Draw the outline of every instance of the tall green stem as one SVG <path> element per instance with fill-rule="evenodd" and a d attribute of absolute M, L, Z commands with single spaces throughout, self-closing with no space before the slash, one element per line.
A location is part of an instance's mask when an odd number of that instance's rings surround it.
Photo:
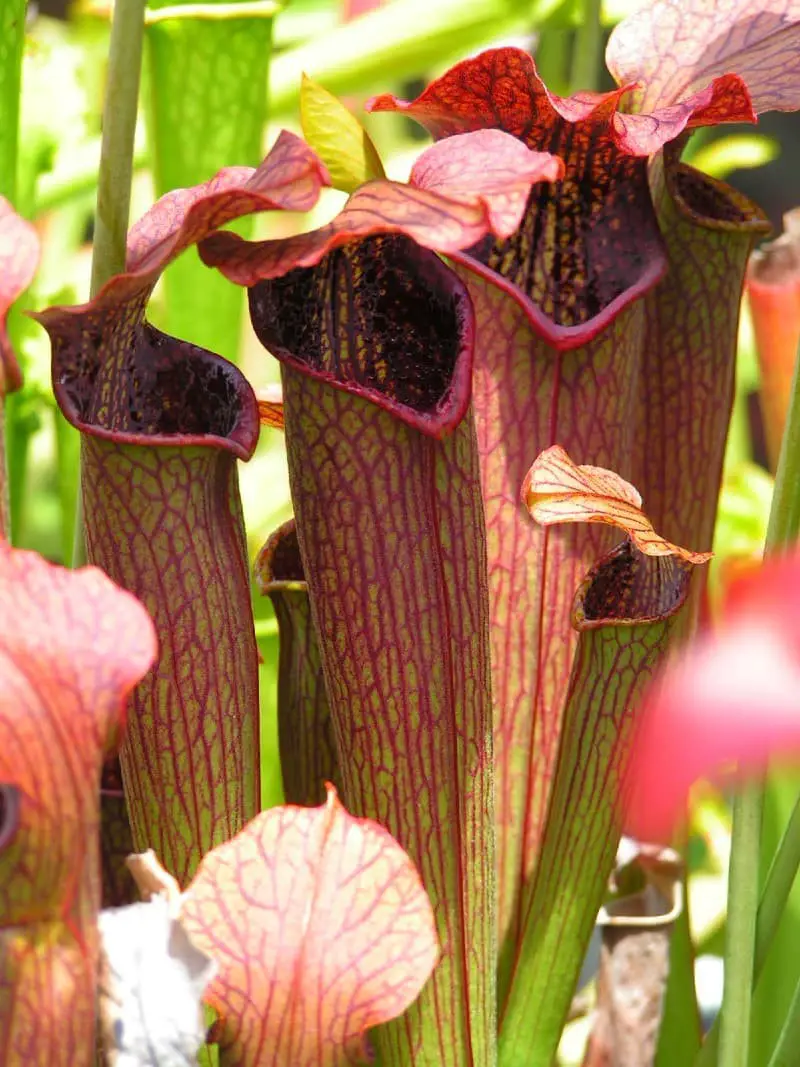
<path fill-rule="evenodd" d="M 0 0 L 0 194 L 13 204 L 16 202 L 16 188 L 21 78 L 26 5 L 25 0 Z M 0 365 L 0 537 L 5 532 L 10 534 L 9 478 L 6 463 L 4 412 L 4 387 L 2 369 Z"/>
<path fill-rule="evenodd" d="M 721 1014 L 718 1067 L 743 1067 L 749 1059 L 749 1031 L 756 945 L 756 917 L 761 823 L 763 804 L 763 789 L 751 785 L 741 792 L 734 803 L 725 960 L 725 987 Z M 781 450 L 766 542 L 766 551 L 770 552 L 795 539 L 800 529 L 800 367 L 796 361 L 789 411 Z"/>
<path fill-rule="evenodd" d="M 16 186 L 22 61 L 25 23 L 26 0 L 0 0 L 0 194 L 14 204 L 16 196 Z"/>
<path fill-rule="evenodd" d="M 771 551 L 796 540 L 800 531 L 800 360 L 796 360 L 790 402 L 778 465 L 766 541 L 766 551 Z"/>
<path fill-rule="evenodd" d="M 772 1056 L 769 1062 L 769 1067 L 793 1067 L 797 1062 L 797 1052 L 800 1047 L 800 981 L 796 987 L 785 1023 Z"/>
<path fill-rule="evenodd" d="M 144 24 L 144 0 L 116 0 L 111 30 L 95 223 L 90 291 L 92 298 L 112 276 L 124 270 L 133 167 L 133 152 L 138 103 Z M 73 548 L 73 566 L 81 566 L 86 560 L 80 488 L 76 508 L 76 529 Z"/>
<path fill-rule="evenodd" d="M 736 796 L 733 803 L 733 820 L 725 951 L 725 982 L 721 1013 L 718 1067 L 746 1067 L 749 1053 L 749 1031 L 754 967 L 756 920 L 759 885 L 759 857 L 763 794 L 760 786 L 748 785 Z"/>
<path fill-rule="evenodd" d="M 95 296 L 99 289 L 115 274 L 124 271 L 133 166 L 133 148 L 137 114 L 144 24 L 144 0 L 116 0 L 111 30 L 100 161 L 91 279 L 91 297 Z"/>
<path fill-rule="evenodd" d="M 795 880 L 800 864 L 800 799 L 794 808 L 766 878 L 756 920 L 755 950 L 753 968 L 753 987 L 757 986 Z M 715 1064 L 719 1047 L 720 1027 L 718 1018 L 714 1023 L 695 1062 L 695 1067 L 711 1067 Z"/>
<path fill-rule="evenodd" d="M 598 89 L 601 58 L 601 0 L 583 0 L 580 6 L 581 20 L 575 37 L 570 80 L 570 94 L 582 91 Z"/>

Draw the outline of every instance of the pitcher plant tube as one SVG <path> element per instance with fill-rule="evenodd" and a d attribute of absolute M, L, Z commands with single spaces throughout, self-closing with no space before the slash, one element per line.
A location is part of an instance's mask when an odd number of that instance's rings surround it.
<path fill-rule="evenodd" d="M 414 165 L 408 189 L 376 180 L 357 189 L 340 215 L 321 230 L 280 241 L 246 242 L 231 234 L 216 234 L 199 245 L 204 261 L 220 267 L 230 279 L 251 286 L 250 303 L 254 326 L 264 345 L 283 362 L 287 443 L 298 536 L 318 627 L 346 797 L 356 810 L 381 814 L 381 797 L 365 795 L 363 766 L 397 768 L 398 731 L 410 725 L 417 732 L 418 673 L 410 677 L 402 690 L 389 660 L 383 676 L 364 667 L 386 660 L 386 636 L 391 622 L 377 627 L 374 607 L 366 610 L 351 594 L 356 581 L 364 585 L 361 600 L 390 608 L 395 619 L 405 617 L 409 603 L 426 604 L 422 591 L 412 594 L 412 576 L 425 573 L 425 590 L 431 587 L 431 577 L 421 570 L 419 555 L 404 561 L 404 552 L 420 547 L 416 527 L 423 508 L 407 504 L 415 445 L 431 448 L 424 438 L 395 437 L 386 430 L 367 436 L 364 422 L 353 417 L 352 401 L 329 387 L 313 395 L 310 381 L 295 384 L 297 369 L 323 376 L 342 392 L 364 392 L 363 381 L 356 376 L 370 358 L 378 373 L 378 385 L 395 377 L 402 388 L 417 387 L 432 377 L 435 348 L 430 342 L 415 355 L 415 363 L 408 368 L 410 347 L 406 333 L 402 351 L 392 347 L 388 316 L 372 296 L 372 316 L 367 315 L 369 291 L 363 280 L 371 270 L 384 295 L 393 293 L 385 279 L 402 275 L 398 238 L 353 240 L 376 228 L 373 205 L 379 198 L 417 201 L 420 189 L 434 189 L 441 194 L 463 198 L 471 180 L 473 197 L 487 189 L 487 167 L 477 154 L 477 146 L 494 145 L 504 167 L 529 157 L 508 155 L 510 138 L 501 131 L 484 130 L 457 135 L 428 150 Z M 628 581 L 647 590 L 649 598 L 620 602 L 616 616 L 612 604 L 606 602 L 599 617 L 608 620 L 614 634 L 632 634 L 625 655 L 631 657 L 632 669 L 620 677 L 614 655 L 586 655 L 587 670 L 598 676 L 580 678 L 587 694 L 624 676 L 625 684 L 617 684 L 614 698 L 623 721 L 642 683 L 660 655 L 671 624 L 665 624 L 683 604 L 688 575 L 679 576 L 674 587 L 667 573 L 656 572 L 647 579 Z M 547 990 L 550 1012 L 539 1056 L 561 1027 L 593 917 L 602 898 L 606 867 L 611 863 L 615 846 L 613 817 L 616 775 L 609 770 L 604 818 L 611 847 L 597 856 L 597 877 L 580 896 L 580 916 L 569 914 L 571 944 L 557 982 L 560 995 L 556 997 L 550 956 L 547 977 L 542 957 L 538 974 Z M 361 716 L 354 715 L 352 695 L 360 673 L 370 690 L 363 702 L 384 692 L 407 709 L 369 758 L 362 757 L 351 738 L 365 736 Z M 435 421 L 417 399 L 418 410 L 406 415 L 400 407 L 390 408 L 385 395 L 378 395 L 376 403 L 428 433 L 449 434 L 438 448 L 447 449 L 472 416 L 463 404 L 476 394 L 477 369 L 465 382 L 457 362 L 451 384 L 443 379 L 452 394 L 463 397 L 456 411 L 462 422 L 446 421 L 441 398 Z M 379 230 L 395 228 L 460 262 L 469 232 L 446 234 L 441 225 L 427 234 L 416 221 L 413 229 L 397 210 L 390 218 L 384 206 Z M 458 488 L 462 517 L 467 493 L 480 491 L 479 472 L 474 460 L 458 463 L 458 483 L 452 470 L 446 480 L 437 475 L 437 483 L 452 494 Z M 430 760 L 418 764 L 413 750 L 403 753 L 402 773 L 410 775 L 403 792 L 419 808 L 421 783 L 431 783 Z M 554 869 L 541 877 L 541 891 L 526 903 L 528 922 L 545 922 L 554 889 L 564 871 Z M 480 565 L 481 542 L 468 543 L 465 532 L 484 523 L 483 509 L 475 505 L 469 526 L 462 521 L 458 545 L 473 567 Z M 488 231 L 494 241 L 507 237 L 521 225 L 523 202 L 514 219 L 511 213 Z M 420 856 L 399 824 L 388 823 L 420 864 L 430 890 L 429 857 Z M 457 615 L 445 599 L 438 607 L 439 624 L 452 629 L 457 618 L 463 626 L 464 600 Z M 386 523 L 385 485 L 389 487 L 393 509 L 405 518 L 403 538 L 393 515 L 390 525 L 378 528 L 375 517 Z M 574 579 L 570 597 L 591 566 L 601 557 L 600 538 Z M 439 980 L 453 990 L 446 964 L 450 941 L 444 937 L 445 961 L 434 976 L 432 997 Z M 416 1044 L 414 1034 L 405 1038 L 420 1062 L 427 1062 L 428 1045 Z M 572 691 L 577 724 L 586 713 L 576 681 Z M 385 543 L 390 552 L 378 551 L 376 562 L 364 556 L 365 546 Z M 619 385 L 636 380 L 635 369 L 628 361 L 619 376 Z M 362 614 L 348 637 L 342 633 L 342 619 L 355 618 L 354 607 Z M 474 894 L 476 883 L 464 865 L 462 892 Z M 375 744 L 381 706 L 376 700 L 369 739 Z M 453 565 L 451 583 L 465 593 L 469 586 Z M 481 1062 L 477 1046 L 464 1046 L 465 1062 Z M 626 584 L 602 579 L 608 597 L 618 593 Z M 451 551 L 451 531 L 438 520 L 442 543 Z M 646 629 L 658 620 L 659 625 L 647 640 L 639 639 L 638 623 Z M 530 968 L 519 972 L 520 985 L 535 987 Z M 448 514 L 454 508 L 440 497 L 435 506 Z M 453 842 L 440 840 L 437 847 L 453 855 Z M 654 217 L 651 228 L 654 247 L 661 249 Z M 649 203 L 645 189 L 639 200 L 643 218 Z M 567 816 L 554 822 L 552 835 L 560 834 Z M 417 655 L 430 653 L 419 640 L 413 648 Z M 524 473 L 523 469 L 514 492 L 513 514 Z M 521 952 L 521 938 L 512 935 L 514 952 Z M 319 453 L 319 470 L 309 461 L 317 448 Z M 655 282 L 664 265 L 659 260 L 651 279 Z M 470 159 L 470 168 L 455 169 L 461 159 Z M 562 552 L 560 535 L 555 537 L 553 552 Z M 399 644 L 405 649 L 408 638 L 401 629 Z M 407 304 L 407 322 L 418 321 Z M 344 530 L 353 526 L 352 547 Z M 492 179 L 497 182 L 499 165 L 495 160 Z M 436 511 L 428 521 L 436 532 Z M 512 958 L 509 971 L 517 970 L 517 959 Z M 309 324 L 309 307 L 318 322 Z M 479 662 L 474 655 L 464 662 L 474 665 Z M 565 782 L 572 772 L 571 766 L 563 771 Z M 630 359 L 636 354 L 633 346 L 627 345 Z M 392 752 L 392 763 L 387 765 L 386 751 Z M 487 512 L 491 497 L 483 493 Z M 453 677 L 460 683 L 464 667 Z M 439 736 L 433 728 L 426 731 L 431 737 Z M 476 348 L 476 366 L 483 357 Z M 631 630 L 613 630 L 619 623 Z M 313 353 L 317 366 L 308 368 Z M 375 419 L 374 408 L 363 408 Z M 639 573 L 633 562 L 630 573 Z"/>
<path fill-rule="evenodd" d="M 247 288 L 255 335 L 280 362 L 297 551 L 288 572 L 268 574 L 271 594 L 307 593 L 296 647 L 319 650 L 300 667 L 287 643 L 282 699 L 314 717 L 329 715 L 327 753 L 287 742 L 281 758 L 306 762 L 296 790 L 311 801 L 327 769 L 338 778 L 347 807 L 386 826 L 415 861 L 433 906 L 442 959 L 409 1014 L 375 1030 L 374 1044 L 383 1067 L 508 1067 L 553 1059 L 626 810 L 632 826 L 648 802 L 637 785 L 626 808 L 639 700 L 670 643 L 691 631 L 711 539 L 732 393 L 738 311 L 747 256 L 766 219 L 747 199 L 679 162 L 690 131 L 800 104 L 800 10 L 794 0 L 727 3 L 651 1 L 612 33 L 606 57 L 619 89 L 564 98 L 548 92 L 526 52 L 497 48 L 456 65 L 410 103 L 378 96 L 371 110 L 402 112 L 426 125 L 437 141 L 418 158 L 407 184 L 389 181 L 367 151 L 331 171 L 298 139 L 284 133 L 260 169 L 231 168 L 204 185 L 166 195 L 130 234 L 127 268 L 88 305 L 40 314 L 51 336 L 56 399 L 83 437 L 83 489 L 89 556 L 141 597 L 156 622 L 160 658 L 133 701 L 121 769 L 137 847 L 154 845 L 185 886 L 207 852 L 241 830 L 258 808 L 256 653 L 235 461 L 253 453 L 260 417 L 280 417 L 222 357 L 166 336 L 145 322 L 145 304 L 166 263 L 196 242 L 204 262 Z M 321 229 L 276 240 L 249 242 L 218 227 L 256 210 L 309 209 L 336 172 L 354 180 L 344 209 Z M 217 1027 L 231 1064 L 254 1056 L 252 1015 L 239 1027 L 229 1004 Z M 647 719 L 667 688 L 647 691 Z M 274 540 L 261 563 L 278 562 Z"/>
<path fill-rule="evenodd" d="M 65 416 L 82 433 L 82 482 L 88 558 L 141 598 L 156 621 L 160 658 L 135 696 L 120 762 L 136 849 L 155 848 L 183 885 L 207 851 L 233 836 L 260 809 L 257 659 L 247 556 L 235 461 L 251 456 L 258 437 L 258 407 L 252 389 L 235 367 L 219 356 L 161 333 L 145 321 L 145 305 L 163 269 L 181 252 L 223 222 L 253 211 L 273 209 L 305 210 L 314 204 L 328 175 L 304 142 L 286 133 L 259 168 L 228 168 L 203 185 L 166 194 L 130 232 L 126 273 L 110 280 L 92 302 L 75 308 L 52 308 L 36 316 L 51 335 L 55 396 Z"/>
<path fill-rule="evenodd" d="M 795 107 L 800 101 L 800 78 L 792 71 L 797 14 L 784 5 L 690 3 L 649 3 L 612 33 L 606 58 L 621 88 L 607 94 L 581 93 L 566 100 L 546 90 L 526 52 L 501 48 L 456 65 L 410 104 L 382 95 L 369 104 L 372 111 L 396 110 L 418 120 L 440 140 L 474 129 L 502 128 L 533 148 L 552 150 L 566 162 L 563 182 L 535 187 L 521 226 L 507 241 L 482 243 L 451 257 L 475 304 L 478 327 L 473 393 L 489 545 L 498 809 L 498 872 L 501 939 L 519 944 L 545 819 L 577 636 L 569 625 L 569 600 L 580 576 L 609 542 L 595 530 L 581 530 L 559 539 L 527 525 L 515 502 L 526 467 L 540 450 L 561 443 L 578 462 L 600 463 L 632 479 L 644 497 L 654 526 L 673 542 L 702 550 L 710 547 L 732 391 L 737 324 L 744 268 L 753 240 L 768 229 L 764 215 L 735 191 L 679 163 L 680 146 L 694 127 L 754 119 L 763 110 Z M 511 963 L 502 961 L 500 979 L 501 1008 Z M 684 613 L 681 629 L 690 625 L 693 610 Z"/>
<path fill-rule="evenodd" d="M 408 185 L 377 179 L 359 187 L 333 222 L 315 232 L 253 244 L 230 234 L 216 234 L 200 244 L 201 257 L 250 290 L 251 317 L 258 338 L 282 363 L 286 438 L 297 534 L 319 640 L 345 801 L 351 810 L 384 823 L 418 865 L 438 918 L 443 957 L 422 997 L 400 1023 L 375 1035 L 383 1063 L 462 1064 L 492 1062 L 495 1041 L 492 728 L 484 526 L 470 401 L 474 336 L 473 310 L 464 286 L 430 249 L 449 252 L 482 238 L 485 233 L 508 234 L 517 226 L 533 182 L 559 177 L 561 164 L 547 153 L 535 153 L 500 131 L 484 131 L 429 148 L 416 162 Z"/>

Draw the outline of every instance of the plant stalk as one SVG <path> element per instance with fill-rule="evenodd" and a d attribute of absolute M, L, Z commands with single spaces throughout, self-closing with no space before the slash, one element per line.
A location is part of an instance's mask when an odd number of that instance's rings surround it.
<path fill-rule="evenodd" d="M 800 981 L 798 981 L 786 1019 L 774 1051 L 769 1062 L 769 1067 L 793 1067 L 797 1062 L 797 1051 L 800 1046 Z"/>
<path fill-rule="evenodd" d="M 763 787 L 752 785 L 745 788 L 734 801 L 725 958 L 725 985 L 720 1022 L 718 1067 L 744 1067 L 748 1061 L 752 990 L 755 978 L 756 930 L 761 823 L 763 806 Z M 800 364 L 796 359 L 787 421 L 782 443 L 766 541 L 765 551 L 769 553 L 796 539 L 800 526 Z"/>
<path fill-rule="evenodd" d="M 17 166 L 22 63 L 26 5 L 25 0 L 0 0 L 0 194 L 14 206 L 17 195 Z M 11 536 L 10 480 L 4 439 L 6 432 L 4 413 L 4 386 L 1 365 L 0 368 L 0 536 Z M 13 449 L 13 430 L 8 435 L 8 453 Z"/>
<path fill-rule="evenodd" d="M 26 5 L 25 0 L 0 0 L 0 194 L 14 204 L 16 199 L 20 95 Z"/>
<path fill-rule="evenodd" d="M 599 89 L 599 81 L 601 53 L 601 0 L 582 0 L 580 11 L 580 22 L 575 36 L 570 77 L 570 95 L 580 91 L 595 90 Z"/>
<path fill-rule="evenodd" d="M 137 115 L 144 26 L 145 0 L 116 0 L 111 29 L 95 221 L 90 291 L 92 298 L 112 276 L 124 271 L 133 168 L 134 142 Z M 83 522 L 83 513 L 79 480 L 73 549 L 73 567 L 81 566 L 87 561 Z"/>
<path fill-rule="evenodd" d="M 718 1067 L 747 1067 L 749 1053 L 749 1032 L 754 969 L 756 924 L 759 884 L 759 865 L 760 834 L 763 803 L 763 790 L 759 785 L 751 784 L 743 788 L 734 798 L 732 835 L 725 949 L 725 979 L 720 1024 Z"/>
<path fill-rule="evenodd" d="M 790 895 L 800 863 L 800 798 L 794 808 L 766 878 L 757 914 L 753 974 L 753 987 L 756 988 L 778 929 L 783 912 Z M 720 1021 L 718 1016 L 711 1028 L 695 1062 L 695 1067 L 711 1067 L 715 1064 L 719 1047 Z"/>

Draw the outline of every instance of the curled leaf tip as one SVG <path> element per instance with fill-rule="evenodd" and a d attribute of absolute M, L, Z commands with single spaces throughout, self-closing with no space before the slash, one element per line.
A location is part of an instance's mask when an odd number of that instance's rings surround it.
<path fill-rule="evenodd" d="M 283 396 L 281 385 L 275 384 L 264 388 L 257 393 L 259 420 L 261 425 L 276 429 L 283 430 L 284 426 Z"/>
<path fill-rule="evenodd" d="M 589 465 L 576 465 L 561 446 L 556 445 L 542 452 L 526 474 L 522 488 L 522 499 L 534 520 L 544 526 L 562 523 L 601 523 L 614 526 L 625 532 L 639 551 L 647 556 L 674 556 L 696 565 L 706 563 L 713 554 L 708 552 L 694 552 L 671 543 L 658 535 L 641 508 L 641 498 L 636 488 L 612 471 Z"/>
<path fill-rule="evenodd" d="M 270 210 L 309 210 L 316 202 L 322 187 L 330 182 L 324 167 L 310 148 L 296 136 L 283 132 L 259 168 L 227 167 L 205 183 L 165 194 L 132 228 L 128 236 L 126 272 L 111 279 L 91 302 L 81 306 L 48 308 L 33 317 L 49 332 L 53 351 L 53 375 L 55 396 L 67 419 L 82 430 L 105 436 L 122 433 L 166 439 L 181 436 L 185 443 L 213 443 L 212 437 L 243 459 L 250 457 L 257 441 L 258 419 L 253 391 L 231 364 L 217 355 L 165 335 L 144 321 L 146 304 L 162 272 L 181 253 L 227 222 L 254 212 Z"/>

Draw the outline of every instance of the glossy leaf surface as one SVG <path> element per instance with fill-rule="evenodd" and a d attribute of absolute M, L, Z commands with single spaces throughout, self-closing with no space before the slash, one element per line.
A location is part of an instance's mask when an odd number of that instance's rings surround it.
<path fill-rule="evenodd" d="M 361 185 L 371 180 L 384 178 L 385 174 L 379 155 L 368 133 L 357 119 L 337 98 L 304 74 L 300 92 L 300 117 L 304 138 L 326 164 L 333 187 L 351 194 Z"/>
<path fill-rule="evenodd" d="M 344 810 L 331 787 L 326 804 L 318 808 L 279 807 L 256 817 L 238 836 L 206 857 L 184 899 L 181 918 L 193 942 L 217 960 L 221 970 L 210 986 L 209 998 L 221 1017 L 217 1027 L 221 1067 L 330 1067 L 351 1062 L 353 1054 L 364 1050 L 364 1031 L 403 1012 L 419 993 L 437 962 L 438 948 L 432 911 L 419 877 L 407 855 L 378 823 L 353 818 Z"/>
<path fill-rule="evenodd" d="M 156 619 L 161 645 L 159 663 L 137 695 L 121 760 L 136 848 L 156 846 L 169 867 L 185 883 L 204 852 L 239 830 L 259 807 L 257 657 L 236 461 L 252 454 L 258 436 L 258 411 L 252 389 L 233 366 L 214 354 L 162 334 L 144 320 L 145 303 L 166 264 L 215 227 L 244 213 L 274 208 L 301 210 L 313 205 L 327 177 L 321 164 L 300 139 L 284 133 L 259 169 L 230 168 L 201 186 L 168 193 L 130 230 L 127 273 L 111 279 L 92 302 L 76 308 L 51 308 L 37 316 L 49 331 L 53 349 L 54 393 L 65 415 L 82 433 L 84 507 L 88 557 L 143 599 Z"/>

